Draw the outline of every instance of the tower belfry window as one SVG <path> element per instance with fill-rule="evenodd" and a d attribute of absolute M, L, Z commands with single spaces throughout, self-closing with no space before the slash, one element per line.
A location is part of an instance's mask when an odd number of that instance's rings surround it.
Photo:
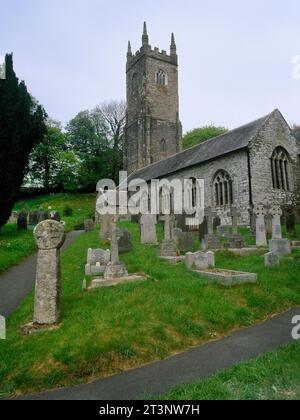
<path fill-rule="evenodd" d="M 156 83 L 162 86 L 166 86 L 168 83 L 168 77 L 166 73 L 162 70 L 159 70 L 156 74 Z"/>

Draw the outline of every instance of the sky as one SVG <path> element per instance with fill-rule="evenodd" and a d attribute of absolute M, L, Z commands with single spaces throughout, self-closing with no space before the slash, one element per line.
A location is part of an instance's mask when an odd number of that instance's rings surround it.
<path fill-rule="evenodd" d="M 125 99 L 125 73 L 127 42 L 131 40 L 133 51 L 140 49 L 143 22 L 147 21 L 151 46 L 169 51 L 171 32 L 175 33 L 179 58 L 180 98 L 180 115 L 185 132 L 201 125 L 212 124 L 234 128 L 266 115 L 276 108 L 280 109 L 289 124 L 300 123 L 299 101 L 300 93 L 300 74 L 292 63 L 293 59 L 300 62 L 300 0 L 151 0 L 9 0 L 0 0 L 0 56 L 13 51 L 15 69 L 19 78 L 25 80 L 29 90 L 45 108 L 50 117 L 66 123 L 80 111 L 93 108 L 99 103 L 113 99 Z"/>

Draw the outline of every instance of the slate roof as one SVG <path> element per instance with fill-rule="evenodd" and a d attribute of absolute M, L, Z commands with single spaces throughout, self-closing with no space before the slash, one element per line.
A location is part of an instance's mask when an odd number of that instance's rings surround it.
<path fill-rule="evenodd" d="M 161 161 L 139 170 L 130 175 L 128 181 L 138 178 L 147 181 L 160 178 L 177 172 L 186 168 L 206 162 L 215 159 L 232 152 L 247 148 L 251 140 L 256 136 L 263 125 L 272 114 L 270 114 L 264 117 L 214 138 L 192 148 L 179 153 Z"/>

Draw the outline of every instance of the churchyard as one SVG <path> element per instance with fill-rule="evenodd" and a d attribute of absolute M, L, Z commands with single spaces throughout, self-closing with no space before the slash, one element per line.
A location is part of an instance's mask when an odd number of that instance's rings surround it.
<path fill-rule="evenodd" d="M 3 265 L 4 269 L 16 263 L 36 249 L 34 235 L 39 249 L 36 288 L 7 320 L 7 339 L 0 343 L 0 397 L 11 397 L 89 382 L 158 361 L 196 346 L 228 336 L 231 332 L 254 325 L 300 304 L 300 251 L 296 246 L 286 254 L 279 245 L 280 258 L 275 251 L 268 257 L 270 249 L 262 246 L 263 237 L 262 220 L 257 217 L 258 235 L 253 236 L 247 228 L 237 227 L 233 208 L 233 227 L 207 226 L 204 243 L 200 245 L 199 233 L 182 234 L 179 229 L 174 229 L 172 217 L 166 216 L 158 221 L 145 217 L 138 221 L 118 221 L 111 218 L 100 227 L 94 221 L 95 196 L 53 196 L 27 202 L 30 209 L 61 211 L 64 227 L 59 221 L 41 222 L 36 230 L 16 231 L 16 225 L 7 226 L 1 239 L 6 242 L 5 236 L 14 230 L 16 241 L 11 247 L 17 248 L 19 243 L 28 242 L 28 246 L 14 260 Z M 193 387 L 176 390 L 169 397 L 181 398 L 230 397 L 227 390 L 222 388 L 229 376 L 236 387 L 247 376 L 247 383 L 252 380 L 250 364 L 224 373 Z M 225 271 L 256 274 L 256 280 L 232 286 L 209 281 L 202 272 L 216 273 Z M 81 233 L 61 256 L 61 277 L 57 266 L 60 257 L 59 250 L 63 240 L 63 232 L 81 228 Z M 274 217 L 273 230 L 268 239 L 282 241 L 281 237 L 295 240 L 300 238 L 300 226 L 296 225 L 296 233 L 291 236 L 283 227 L 281 236 L 275 226 L 278 218 Z M 282 369 L 282 359 L 273 354 L 274 369 L 269 372 L 270 379 Z M 255 380 L 257 393 L 262 379 L 258 374 L 251 386 L 253 396 Z M 291 378 L 296 357 L 291 357 L 289 368 Z M 258 368 L 269 362 L 267 356 L 258 361 Z M 61 302 L 57 302 L 55 293 L 59 290 L 61 281 Z M 241 385 L 239 397 L 248 396 Z M 16 210 L 24 208 L 26 203 L 18 203 Z M 299 347 L 293 346 L 289 351 L 293 355 Z M 288 349 L 278 352 L 284 358 Z M 0 256 L 5 261 L 5 253 L 2 248 Z M 43 281 L 47 275 L 51 280 L 47 284 Z M 221 244 L 221 249 L 215 249 L 216 242 Z M 63 211 L 72 207 L 73 212 Z M 47 301 L 47 309 L 43 303 L 43 299 Z M 261 216 L 261 208 L 256 213 Z"/>

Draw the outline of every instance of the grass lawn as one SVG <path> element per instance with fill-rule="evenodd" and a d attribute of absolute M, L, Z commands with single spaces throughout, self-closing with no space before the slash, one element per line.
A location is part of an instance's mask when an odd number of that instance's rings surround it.
<path fill-rule="evenodd" d="M 94 194 L 85 195 L 73 194 L 60 194 L 56 195 L 44 196 L 25 201 L 18 202 L 15 207 L 15 210 L 19 211 L 27 204 L 31 211 L 40 210 L 47 210 L 49 206 L 54 211 L 60 211 L 63 220 L 66 221 L 66 231 L 68 232 L 75 229 L 76 225 L 83 223 L 85 219 L 89 218 L 94 215 L 95 203 L 96 198 Z M 0 236 L 0 274 L 22 261 L 26 257 L 33 253 L 35 249 L 35 244 L 32 231 L 34 227 L 29 227 L 29 231 L 18 231 L 16 225 L 5 225 Z M 74 210 L 72 216 L 63 216 L 63 210 L 67 204 Z"/>
<path fill-rule="evenodd" d="M 278 351 L 273 353 L 269 353 L 254 361 L 238 365 L 235 367 L 224 371 L 206 380 L 202 380 L 193 385 L 181 386 L 176 388 L 166 395 L 159 398 L 163 400 L 191 400 L 195 401 L 200 400 L 300 400 L 300 365 L 299 361 L 300 357 L 300 341 L 293 344 L 282 348 Z"/>
<path fill-rule="evenodd" d="M 60 329 L 27 337 L 21 336 L 19 328 L 33 319 L 33 293 L 29 296 L 21 306 L 8 320 L 8 340 L 0 342 L 0 394 L 5 395 L 16 395 L 87 382 L 164 358 L 213 339 L 219 338 L 236 329 L 254 324 L 271 315 L 300 304 L 300 253 L 295 252 L 292 256 L 284 258 L 279 269 L 265 270 L 262 256 L 240 257 L 227 253 L 217 254 L 217 267 L 255 272 L 259 275 L 259 284 L 226 288 L 219 285 L 209 285 L 195 274 L 186 270 L 184 265 L 171 266 L 166 262 L 157 258 L 157 247 L 139 245 L 139 226 L 131 223 L 121 223 L 132 231 L 135 251 L 122 257 L 130 272 L 146 272 L 151 280 L 141 283 L 122 285 L 115 288 L 103 289 L 88 293 L 82 291 L 87 248 L 108 247 L 98 241 L 98 231 L 82 234 L 62 256 L 62 323 Z"/>

